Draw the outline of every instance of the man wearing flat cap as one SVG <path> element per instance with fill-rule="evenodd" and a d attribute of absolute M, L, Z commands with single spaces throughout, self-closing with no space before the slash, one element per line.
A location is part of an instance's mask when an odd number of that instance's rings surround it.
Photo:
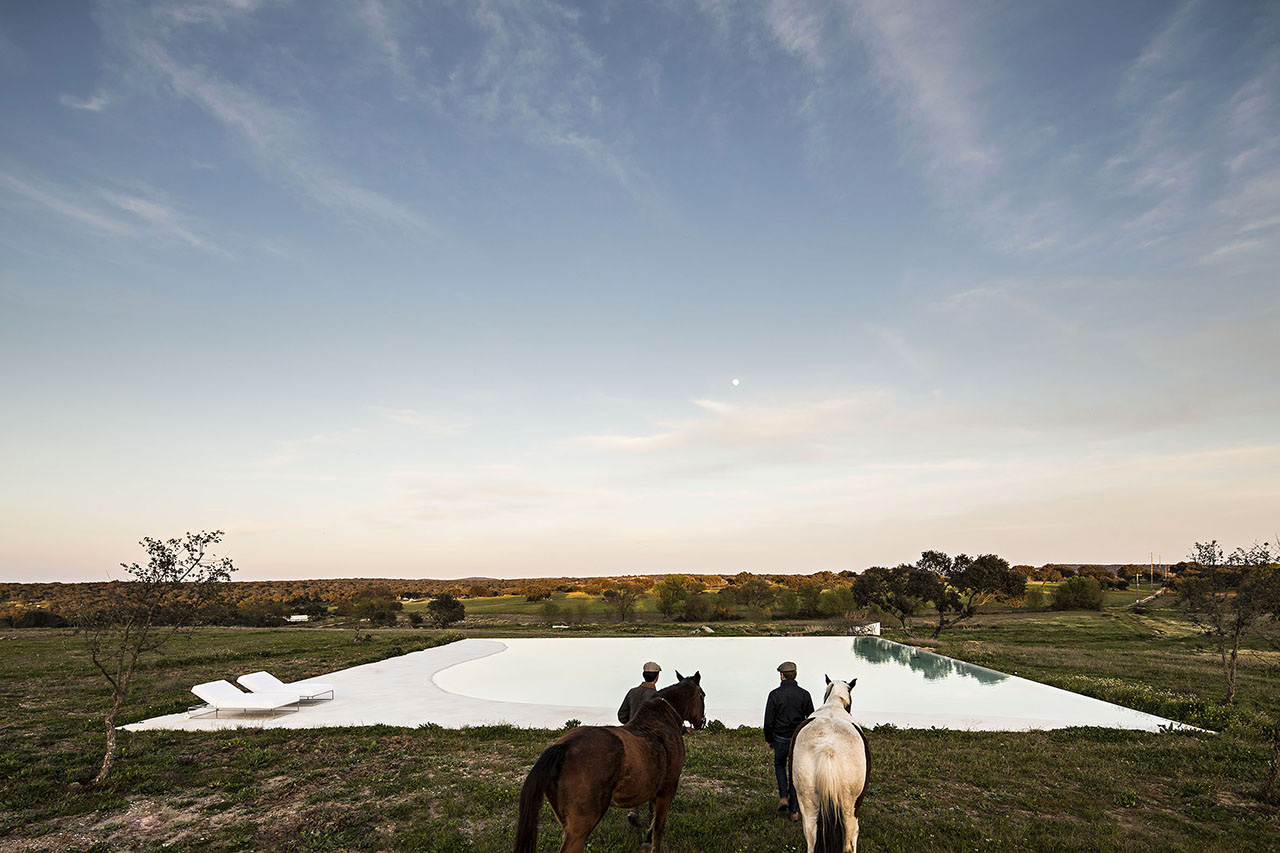
<path fill-rule="evenodd" d="M 642 670 L 642 682 L 628 691 L 623 700 L 617 714 L 619 721 L 624 725 L 634 718 L 644 702 L 656 696 L 656 682 L 661 669 L 658 663 L 651 661 L 644 663 Z M 641 826 L 639 807 L 635 807 L 628 812 L 627 819 L 633 826 Z"/>
<path fill-rule="evenodd" d="M 656 662 L 651 661 L 644 663 L 642 671 L 643 681 L 635 687 L 631 688 L 625 696 L 617 713 L 617 717 L 620 723 L 624 725 L 634 718 L 643 703 L 656 695 L 656 682 L 661 668 Z"/>
<path fill-rule="evenodd" d="M 777 667 L 780 677 L 780 685 L 769 693 L 766 705 L 763 729 L 766 742 L 773 748 L 775 773 L 779 795 L 778 812 L 787 811 L 792 821 L 799 820 L 799 809 L 795 790 L 788 773 L 788 756 L 791 738 L 796 729 L 814 710 L 811 695 L 797 684 L 796 679 L 797 668 L 795 662 L 785 661 Z"/>

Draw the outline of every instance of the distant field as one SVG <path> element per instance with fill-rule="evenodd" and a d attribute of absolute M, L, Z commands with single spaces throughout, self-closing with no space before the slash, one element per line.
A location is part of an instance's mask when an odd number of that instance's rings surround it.
<path fill-rule="evenodd" d="M 6 630 L 0 638 L 0 851 L 135 851 L 334 850 L 510 851 L 518 788 L 535 757 L 558 733 L 497 727 L 468 730 L 366 728 L 198 733 L 170 732 L 125 734 L 116 775 L 103 791 L 69 791 L 69 783 L 90 776 L 98 761 L 105 691 L 70 630 Z M 1261 727 L 1280 694 L 1274 677 L 1265 676 L 1254 649 L 1241 672 L 1240 704 L 1223 735 L 1163 734 L 1082 729 L 1043 733 L 966 733 L 877 729 L 870 734 L 874 773 L 863 820 L 862 851 L 977 850 L 1271 851 L 1280 832 L 1280 812 L 1255 800 L 1269 752 Z M 1193 722 L 1215 713 L 1222 688 L 1215 657 L 1178 611 L 1164 604 L 1140 615 L 1127 611 L 992 614 L 932 645 L 947 654 Z M 450 631 L 395 629 L 371 630 L 372 640 L 355 644 L 351 631 L 319 628 L 203 629 L 183 637 L 148 665 L 122 723 L 185 708 L 192 683 L 264 667 L 291 680 L 465 636 L 537 636 L 562 633 L 531 624 Z M 771 759 L 756 728 L 691 735 L 685 776 L 672 812 L 668 850 L 677 853 L 804 850 L 799 828 L 774 816 Z M 614 809 L 593 835 L 592 851 L 629 850 L 638 840 Z M 721 634 L 822 630 L 826 622 L 743 622 L 716 623 Z M 687 624 L 574 626 L 575 636 L 688 632 Z M 557 850 L 559 832 L 545 807 L 540 851 Z M 705 672 L 709 717 L 715 718 L 715 682 L 737 674 Z"/>

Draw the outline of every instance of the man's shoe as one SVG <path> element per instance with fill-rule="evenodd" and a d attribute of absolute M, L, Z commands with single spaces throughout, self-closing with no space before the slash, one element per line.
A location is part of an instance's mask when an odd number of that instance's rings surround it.
<path fill-rule="evenodd" d="M 793 822 L 797 822 L 800 818 L 800 814 L 797 812 L 790 814 L 790 820 Z"/>
<path fill-rule="evenodd" d="M 777 812 L 787 812 L 789 808 L 789 801 L 785 798 L 780 798 L 777 807 Z"/>

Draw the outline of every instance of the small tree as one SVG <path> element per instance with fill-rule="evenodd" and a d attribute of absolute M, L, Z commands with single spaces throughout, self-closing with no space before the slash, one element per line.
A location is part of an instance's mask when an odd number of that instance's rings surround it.
<path fill-rule="evenodd" d="M 1225 703 L 1234 704 L 1238 660 L 1241 641 L 1267 612 L 1273 585 L 1270 547 L 1265 543 L 1234 550 L 1228 565 L 1217 540 L 1205 543 L 1195 542 L 1191 557 L 1201 567 L 1199 572 L 1181 577 L 1178 583 L 1179 598 L 1186 602 L 1191 618 L 1215 644 L 1219 653 L 1226 686 Z"/>
<path fill-rule="evenodd" d="M 547 600 L 542 605 L 540 609 L 540 617 L 543 622 L 549 624 L 553 624 L 559 621 L 561 617 L 561 609 L 559 605 L 553 601 Z"/>
<path fill-rule="evenodd" d="M 448 593 L 442 593 L 430 601 L 427 606 L 428 616 L 436 627 L 442 628 L 465 619 L 465 608 L 462 602 L 458 601 L 454 596 Z"/>
<path fill-rule="evenodd" d="M 620 621 L 628 621 L 634 616 L 637 604 L 642 594 L 641 588 L 636 584 L 629 582 L 621 582 L 610 588 L 604 590 L 602 596 L 605 602 L 613 611 Z"/>
<path fill-rule="evenodd" d="M 102 764 L 91 785 L 103 784 L 112 768 L 117 748 L 115 718 L 131 692 L 140 656 L 160 649 L 179 630 L 195 621 L 203 609 L 216 598 L 221 586 L 236 569 L 229 557 L 217 558 L 207 555 L 208 549 L 222 540 L 223 531 L 188 533 L 181 539 L 158 540 L 147 537 L 140 542 L 148 555 L 147 565 L 120 564 L 133 579 L 115 588 L 115 596 L 105 608 L 85 615 L 82 620 L 91 661 L 112 688 L 111 704 L 104 718 L 106 745 Z"/>

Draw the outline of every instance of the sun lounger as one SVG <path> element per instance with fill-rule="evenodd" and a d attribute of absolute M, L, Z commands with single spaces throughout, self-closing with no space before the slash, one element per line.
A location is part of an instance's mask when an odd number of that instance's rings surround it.
<path fill-rule="evenodd" d="M 188 709 L 188 717 L 204 716 L 212 712 L 215 717 L 222 711 L 237 711 L 243 713 L 260 712 L 281 713 L 296 712 L 301 698 L 299 693 L 282 691 L 270 693 L 263 692 L 245 693 L 226 680 L 219 680 L 196 685 L 190 691 L 207 704 L 200 706 L 194 706 Z"/>
<path fill-rule="evenodd" d="M 260 671 L 241 676 L 236 680 L 240 685 L 255 693 L 297 693 L 304 700 L 334 699 L 334 689 L 332 685 L 318 681 L 306 680 L 285 684 L 268 672 Z"/>

